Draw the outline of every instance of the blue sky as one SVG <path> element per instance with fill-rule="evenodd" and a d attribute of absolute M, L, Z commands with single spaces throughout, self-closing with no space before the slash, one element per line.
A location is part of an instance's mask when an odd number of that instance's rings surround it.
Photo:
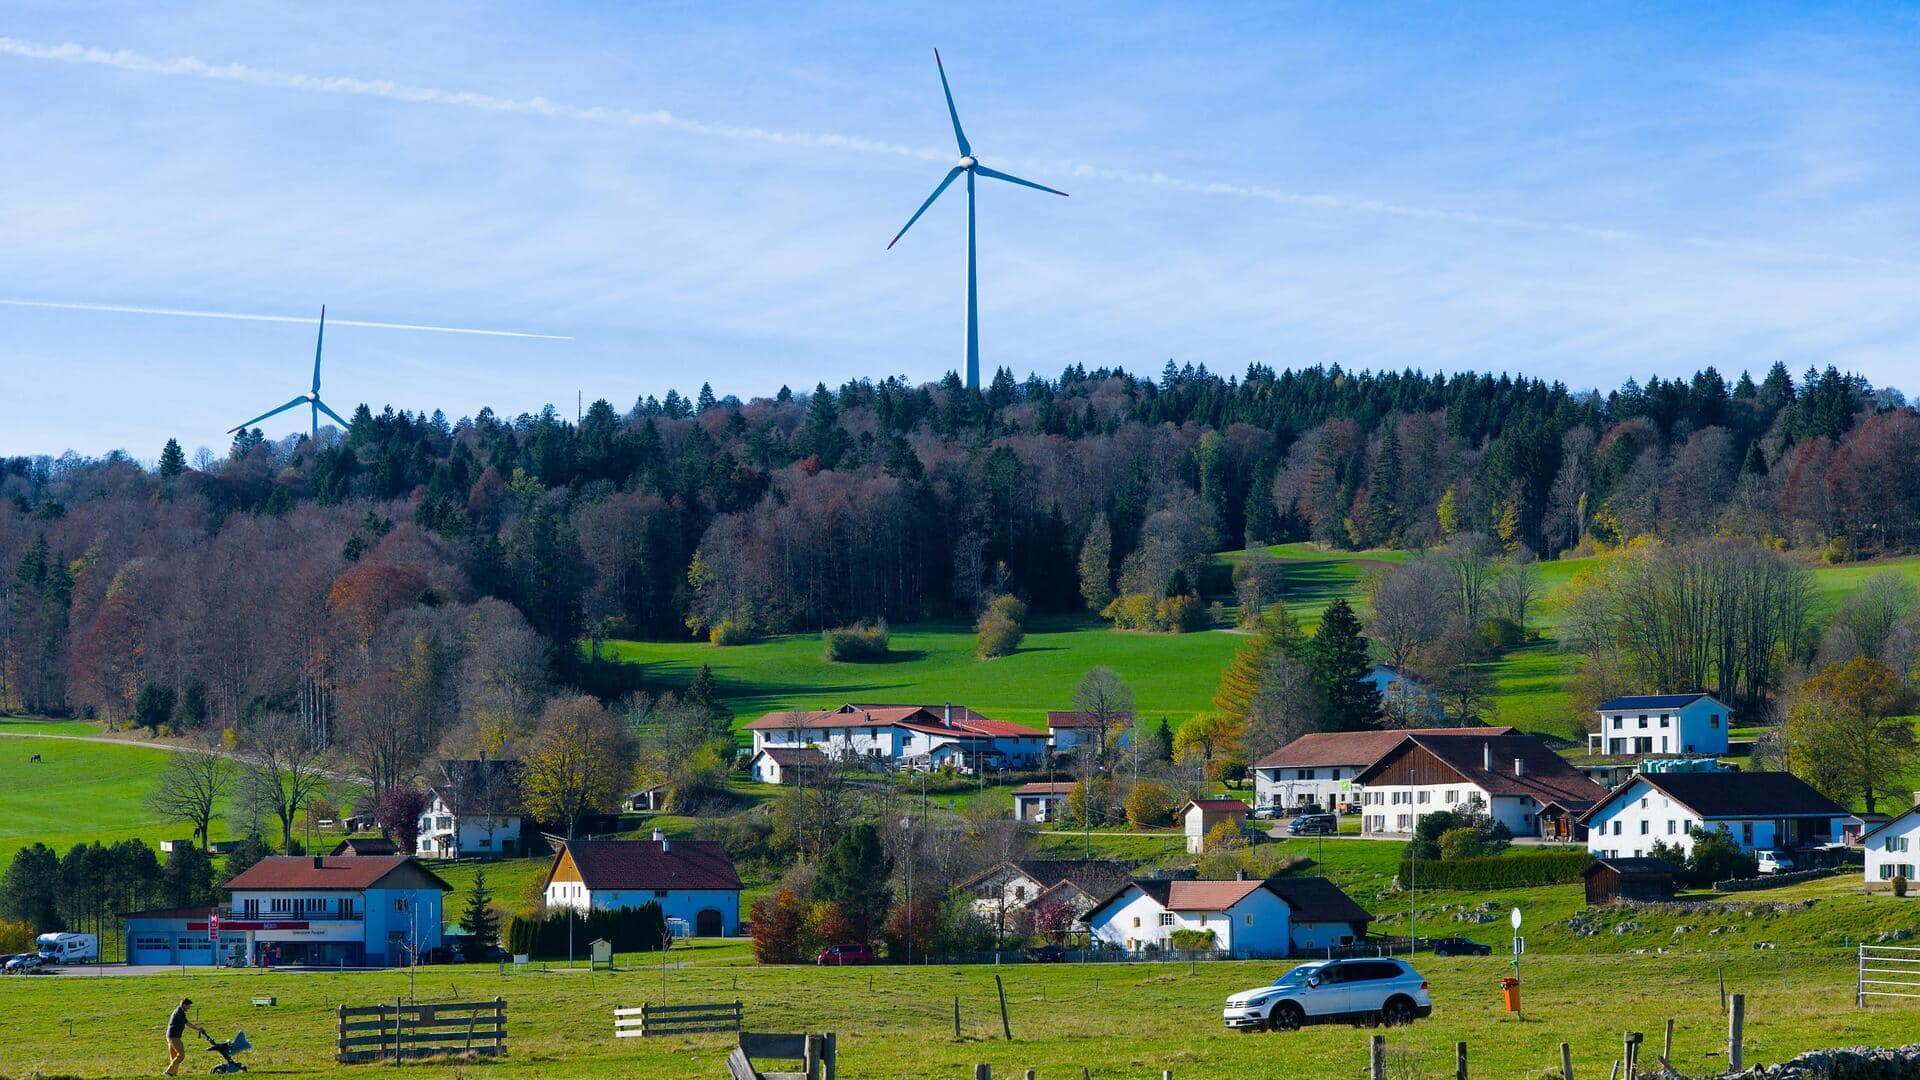
<path fill-rule="evenodd" d="M 565 341 L 330 327 L 325 398 L 332 404 L 511 413 L 699 388 L 750 396 L 864 375 L 934 380 L 961 362 L 965 203 L 949 194 L 890 253 L 883 248 L 955 156 L 930 51 L 941 48 L 966 130 L 983 162 L 1071 192 L 1070 200 L 986 182 L 980 194 L 982 364 L 1054 374 L 1071 362 L 1157 372 L 1168 357 L 1238 373 L 1249 363 L 1514 370 L 1604 388 L 1631 376 L 1834 363 L 1909 391 L 1920 390 L 1920 182 L 1920 16 L 1914 8 L 1744 5 L 1610 8 L 1223 5 L 866 5 L 90 4 L 25 1 L 0 14 L 0 299 L 147 307 L 333 318 L 559 334 Z M 167 436 L 224 451 L 226 428 L 306 389 L 311 327 L 0 305 L 0 453 L 127 450 L 149 460 Z M 276 437 L 306 424 L 296 411 L 266 425 Z"/>

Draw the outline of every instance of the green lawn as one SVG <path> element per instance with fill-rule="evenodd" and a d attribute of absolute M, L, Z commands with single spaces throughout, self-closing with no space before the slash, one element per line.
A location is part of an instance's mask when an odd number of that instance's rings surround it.
<path fill-rule="evenodd" d="M 4 866 L 16 850 L 37 841 L 63 852 L 75 843 L 139 838 L 151 842 L 189 836 L 188 828 L 167 822 L 144 805 L 165 766 L 169 749 L 160 745 L 92 743 L 44 736 L 23 738 L 0 737 L 0 866 Z M 9 720 L 0 725 L 4 731 L 78 727 L 88 734 L 98 733 L 94 725 L 24 724 Z M 214 839 L 226 838 L 224 812 L 212 824 Z M 38 764 L 29 760 L 35 753 L 43 758 Z M 78 734 L 83 732 L 60 730 L 59 734 Z"/>

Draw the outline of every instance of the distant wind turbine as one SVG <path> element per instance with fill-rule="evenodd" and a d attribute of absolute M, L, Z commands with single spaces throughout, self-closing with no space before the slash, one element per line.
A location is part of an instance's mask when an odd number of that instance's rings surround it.
<path fill-rule="evenodd" d="M 323 412 L 341 425 L 342 429 L 348 428 L 349 423 L 321 401 L 319 395 L 321 380 L 321 354 L 323 343 L 326 312 L 324 304 L 320 313 L 319 331 L 316 340 L 316 348 L 311 391 L 229 430 L 228 434 L 237 433 L 265 419 L 304 404 L 310 405 L 312 416 L 311 436 L 317 437 L 318 416 Z"/>
<path fill-rule="evenodd" d="M 967 300 L 965 368 L 967 386 L 976 390 L 980 387 L 977 312 L 975 174 L 1063 196 L 1067 193 L 983 166 L 974 154 L 961 126 L 937 48 L 936 61 L 960 156 L 959 160 L 888 245 L 889 251 L 961 173 L 966 175 L 967 207 Z"/>

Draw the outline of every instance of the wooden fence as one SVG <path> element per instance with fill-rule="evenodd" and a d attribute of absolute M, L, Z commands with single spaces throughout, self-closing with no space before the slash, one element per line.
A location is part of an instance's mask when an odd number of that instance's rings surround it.
<path fill-rule="evenodd" d="M 637 1008 L 617 1008 L 613 1010 L 615 1038 L 677 1035 L 710 1032 L 739 1032 L 742 1028 L 743 1009 L 739 1000 L 729 1003 L 674 1005 L 643 1005 Z"/>
<path fill-rule="evenodd" d="M 757 1034 L 742 1032 L 726 1063 L 729 1080 L 837 1080 L 837 1041 L 834 1033 L 816 1034 Z M 799 1063 L 799 1071 L 762 1071 L 761 1062 L 771 1058 Z"/>
<path fill-rule="evenodd" d="M 507 1050 L 506 1005 L 498 998 L 486 1002 L 393 1004 L 339 1008 L 335 1059 L 342 1064 L 376 1061 L 400 1061 L 411 1058 L 469 1055 L 504 1056 Z"/>

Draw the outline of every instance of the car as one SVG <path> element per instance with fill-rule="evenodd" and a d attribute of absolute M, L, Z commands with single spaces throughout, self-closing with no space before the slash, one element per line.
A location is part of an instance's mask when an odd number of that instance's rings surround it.
<path fill-rule="evenodd" d="M 1335 816 L 1328 814 L 1304 814 L 1293 819 L 1288 826 L 1288 834 L 1296 836 L 1319 835 L 1332 835 L 1338 832 L 1338 821 Z"/>
<path fill-rule="evenodd" d="M 1455 956 L 1486 956 L 1491 954 L 1492 946 L 1459 937 L 1449 937 L 1432 941 L 1430 947 L 1432 953 L 1436 956 L 1448 957 Z"/>
<path fill-rule="evenodd" d="M 875 963 L 875 958 L 870 948 L 864 944 L 840 944 L 829 946 L 818 955 L 816 963 L 821 966 L 846 966 L 869 965 Z"/>
<path fill-rule="evenodd" d="M 505 949 L 496 945 L 481 945 L 470 943 L 460 948 L 460 955 L 463 962 L 472 963 L 504 963 L 511 962 L 513 956 Z"/>
<path fill-rule="evenodd" d="M 1433 1008 L 1426 979 L 1405 961 L 1385 957 L 1311 962 L 1297 966 L 1271 984 L 1230 995 L 1222 1013 L 1227 1028 L 1239 1030 L 1295 1030 L 1308 1023 L 1336 1020 L 1367 1020 L 1397 1026 L 1430 1016 Z"/>
<path fill-rule="evenodd" d="M 36 953 L 19 954 L 7 962 L 4 971 L 11 973 L 28 973 L 46 965 L 47 961 Z"/>
<path fill-rule="evenodd" d="M 1285 808 L 1275 805 L 1267 805 L 1254 808 L 1251 817 L 1258 820 L 1268 820 L 1277 819 L 1285 815 Z"/>
<path fill-rule="evenodd" d="M 1054 963 L 1065 962 L 1067 949 L 1058 944 L 1048 944 L 1029 951 L 1027 955 L 1032 962 L 1041 963 Z"/>
<path fill-rule="evenodd" d="M 1771 874 L 1791 872 L 1797 867 L 1794 861 L 1786 852 L 1770 849 L 1755 850 L 1758 874 Z"/>

